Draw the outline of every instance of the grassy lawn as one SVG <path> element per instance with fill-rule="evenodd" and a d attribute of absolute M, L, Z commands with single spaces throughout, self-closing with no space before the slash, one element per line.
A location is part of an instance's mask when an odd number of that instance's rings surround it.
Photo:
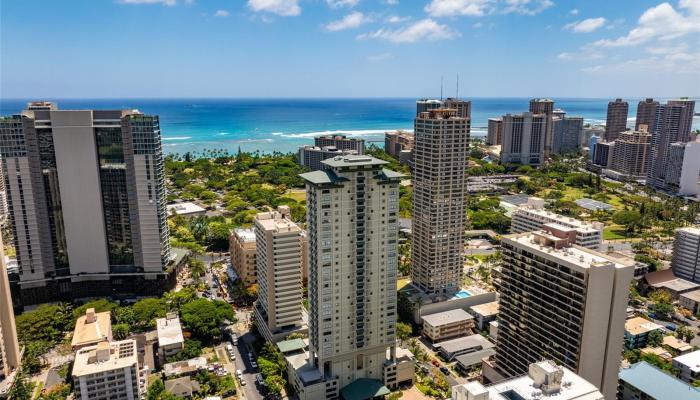
<path fill-rule="evenodd" d="M 297 201 L 298 202 L 305 201 L 306 199 L 306 194 L 305 190 L 293 190 L 293 189 L 287 191 L 284 196 L 287 197 L 291 198 Z"/>
<path fill-rule="evenodd" d="M 621 226 L 617 225 L 612 225 L 604 227 L 603 236 L 603 240 L 612 240 L 627 239 L 628 237 L 625 231 Z"/>
<path fill-rule="evenodd" d="M 400 290 L 405 286 L 410 283 L 410 279 L 406 278 L 402 279 L 397 280 L 397 290 Z"/>

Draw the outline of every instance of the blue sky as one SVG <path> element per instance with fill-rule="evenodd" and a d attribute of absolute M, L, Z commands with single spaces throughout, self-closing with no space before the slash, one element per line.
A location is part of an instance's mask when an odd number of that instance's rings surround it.
<path fill-rule="evenodd" d="M 584 97 L 700 96 L 700 0 L 653 1 L 649 0 L 249 0 L 2 0 L 0 11 L 0 95 L 6 98 L 73 97 L 410 97 L 439 95 L 440 77 L 444 76 L 446 94 L 454 94 L 455 76 L 460 75 L 460 95 L 467 97 L 528 96 Z"/>

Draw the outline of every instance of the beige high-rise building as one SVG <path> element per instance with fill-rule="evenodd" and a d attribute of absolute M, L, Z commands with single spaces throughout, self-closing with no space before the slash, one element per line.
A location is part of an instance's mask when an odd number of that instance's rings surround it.
<path fill-rule="evenodd" d="M 502 118 L 502 125 L 501 162 L 505 164 L 518 164 L 536 166 L 542 165 L 545 160 L 545 140 L 547 129 L 553 124 L 547 122 L 553 119 L 546 114 L 534 114 L 527 112 L 517 115 L 506 114 Z"/>
<path fill-rule="evenodd" d="M 0 236 L 0 398 L 4 391 L 10 388 L 6 386 L 11 382 L 7 379 L 20 367 L 21 358 L 16 329 L 14 314 L 7 269 L 5 264 L 2 239 Z"/>
<path fill-rule="evenodd" d="M 488 118 L 488 129 L 486 143 L 488 145 L 502 145 L 502 136 L 503 122 L 502 118 Z"/>
<path fill-rule="evenodd" d="M 288 360 L 291 366 L 290 380 L 299 392 L 301 399 L 317 399 L 336 398 L 342 393 L 363 393 L 376 389 L 375 393 L 389 393 L 383 386 L 397 387 L 397 374 L 396 341 L 397 300 L 396 290 L 397 268 L 398 216 L 399 181 L 402 175 L 383 168 L 387 162 L 366 156 L 346 156 L 325 161 L 330 169 L 302 174 L 306 182 L 310 250 L 309 299 L 309 353 L 297 362 Z"/>
<path fill-rule="evenodd" d="M 415 118 L 414 127 L 415 140 L 414 153 L 412 242 L 412 284 L 427 293 L 448 293 L 458 291 L 462 283 L 463 271 L 463 251 L 465 243 L 467 176 L 471 120 L 469 116 L 458 116 L 456 109 L 435 109 L 422 113 Z"/>
<path fill-rule="evenodd" d="M 604 139 L 609 142 L 616 140 L 621 133 L 627 130 L 628 103 L 619 98 L 614 101 L 609 102 L 608 104 Z"/>
<path fill-rule="evenodd" d="M 529 112 L 535 115 L 541 116 L 544 122 L 544 134 L 543 138 L 544 150 L 544 158 L 548 158 L 553 151 L 554 131 L 553 120 L 555 112 L 554 107 L 554 102 L 552 99 L 544 98 L 535 98 L 530 100 L 529 105 Z"/>
<path fill-rule="evenodd" d="M 659 101 L 654 101 L 653 98 L 647 98 L 644 100 L 639 102 L 638 104 L 635 123 L 635 131 L 641 131 L 642 126 L 646 126 L 648 132 L 652 132 L 656 117 L 656 112 L 659 105 Z"/>
<path fill-rule="evenodd" d="M 229 239 L 229 244 L 232 266 L 242 283 L 247 287 L 253 285 L 257 282 L 256 265 L 256 253 L 255 232 L 251 229 L 238 228 L 231 231 Z"/>
<path fill-rule="evenodd" d="M 263 326 L 259 326 L 263 335 L 269 340 L 275 341 L 298 329 L 303 325 L 302 315 L 303 303 L 303 272 L 304 244 L 305 240 L 302 229 L 291 220 L 290 210 L 288 206 L 279 206 L 278 210 L 260 213 L 255 216 L 254 224 L 256 251 L 256 264 L 258 287 L 258 299 L 255 305 L 256 318 Z"/>
<path fill-rule="evenodd" d="M 139 382 L 138 352 L 135 340 L 125 340 L 117 342 L 104 341 L 95 346 L 87 347 L 76 351 L 72 373 L 75 389 L 75 400 L 139 400 L 142 392 Z"/>
<path fill-rule="evenodd" d="M 527 372 L 529 364 L 545 359 L 550 359 L 570 369 L 600 389 L 606 399 L 614 399 L 623 345 L 624 325 L 630 283 L 634 273 L 634 264 L 624 265 L 604 254 L 572 244 L 573 238 L 553 229 L 548 231 L 540 231 L 509 235 L 502 238 L 503 256 L 499 304 L 498 331 L 495 360 L 495 375 L 488 378 L 511 377 Z"/>
<path fill-rule="evenodd" d="M 636 179 L 642 179 L 646 177 L 648 161 L 650 156 L 652 135 L 646 130 L 646 126 L 642 125 L 641 130 L 637 131 L 627 131 L 621 132 L 615 142 L 609 168 L 625 180 Z"/>

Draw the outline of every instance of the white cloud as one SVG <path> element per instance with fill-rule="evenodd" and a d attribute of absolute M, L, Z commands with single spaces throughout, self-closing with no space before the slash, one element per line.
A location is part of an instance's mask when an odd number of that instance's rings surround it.
<path fill-rule="evenodd" d="M 616 74 L 624 73 L 643 72 L 669 72 L 675 74 L 697 74 L 697 69 L 696 65 L 700 62 L 700 50 L 690 54 L 684 50 L 673 49 L 669 53 L 654 55 L 648 57 L 632 59 L 620 62 L 586 67 L 581 69 L 582 72 L 591 73 L 608 73 L 612 72 Z"/>
<path fill-rule="evenodd" d="M 678 4 L 678 10 L 685 9 L 685 14 L 681 13 L 665 2 L 649 9 L 645 11 L 639 19 L 636 27 L 629 31 L 627 35 L 619 37 L 615 39 L 607 39 L 599 40 L 593 44 L 604 47 L 615 47 L 636 45 L 647 42 L 653 39 L 668 40 L 684 36 L 688 34 L 700 32 L 700 1 L 696 0 L 680 0 Z"/>
<path fill-rule="evenodd" d="M 407 21 L 411 19 L 411 17 L 405 16 L 405 17 L 394 15 L 390 15 L 392 16 L 387 17 L 386 22 L 389 23 L 399 23 Z"/>
<path fill-rule="evenodd" d="M 296 16 L 301 14 L 301 8 L 298 3 L 298 0 L 248 0 L 248 7 L 255 12 L 265 12 L 283 16 Z"/>
<path fill-rule="evenodd" d="M 388 52 L 379 54 L 375 55 L 367 56 L 367 60 L 371 62 L 378 62 L 388 60 L 393 58 L 393 54 Z"/>
<path fill-rule="evenodd" d="M 574 55 L 570 53 L 566 52 L 561 52 L 557 57 L 557 59 L 564 60 L 572 60 L 574 57 Z"/>
<path fill-rule="evenodd" d="M 388 5 L 395 5 L 399 4 L 399 0 L 384 0 L 384 3 Z"/>
<path fill-rule="evenodd" d="M 579 21 L 572 22 L 564 26 L 563 29 L 570 30 L 577 33 L 589 33 L 594 31 L 604 26 L 607 21 L 604 17 L 599 17 L 597 18 L 590 18 Z"/>
<path fill-rule="evenodd" d="M 229 11 L 221 9 L 219 10 L 217 10 L 214 14 L 215 17 L 227 17 L 230 15 Z"/>
<path fill-rule="evenodd" d="M 478 29 L 482 28 L 483 24 L 481 22 L 477 22 L 472 25 L 472 28 L 477 29 Z"/>
<path fill-rule="evenodd" d="M 434 17 L 453 16 L 459 15 L 466 16 L 482 16 L 490 12 L 491 12 L 494 1 L 492 0 L 432 0 L 424 9 L 427 13 Z"/>
<path fill-rule="evenodd" d="M 580 12 L 579 10 L 574 8 L 575 9 L 570 10 L 569 13 L 571 15 L 575 16 L 579 14 Z"/>
<path fill-rule="evenodd" d="M 383 28 L 373 32 L 358 35 L 356 39 L 380 39 L 389 41 L 395 43 L 412 43 L 425 40 L 432 41 L 430 40 L 451 39 L 461 36 L 459 32 L 454 30 L 443 24 L 440 24 L 431 19 L 422 19 L 402 28 L 393 30 Z"/>
<path fill-rule="evenodd" d="M 516 13 L 526 15 L 535 15 L 553 6 L 554 6 L 554 2 L 550 0 L 505 0 L 505 4 L 504 13 Z"/>
<path fill-rule="evenodd" d="M 337 8 L 346 7 L 351 8 L 355 6 L 359 3 L 360 0 L 326 0 L 327 5 L 332 8 Z"/>
<path fill-rule="evenodd" d="M 329 22 L 328 24 L 324 25 L 324 29 L 328 31 L 334 32 L 339 31 L 356 28 L 366 23 L 371 22 L 371 17 L 367 16 L 360 12 L 353 12 L 338 20 Z"/>
<path fill-rule="evenodd" d="M 116 2 L 124 4 L 162 4 L 168 6 L 172 6 L 176 5 L 176 0 L 119 0 Z"/>

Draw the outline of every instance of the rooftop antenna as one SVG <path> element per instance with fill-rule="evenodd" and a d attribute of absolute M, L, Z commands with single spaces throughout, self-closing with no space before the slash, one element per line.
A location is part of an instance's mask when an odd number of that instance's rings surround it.
<path fill-rule="evenodd" d="M 456 99 L 459 99 L 459 75 L 457 72 L 456 89 Z"/>
<path fill-rule="evenodd" d="M 443 77 L 441 74 L 441 92 L 440 99 L 442 102 L 443 98 Z"/>

